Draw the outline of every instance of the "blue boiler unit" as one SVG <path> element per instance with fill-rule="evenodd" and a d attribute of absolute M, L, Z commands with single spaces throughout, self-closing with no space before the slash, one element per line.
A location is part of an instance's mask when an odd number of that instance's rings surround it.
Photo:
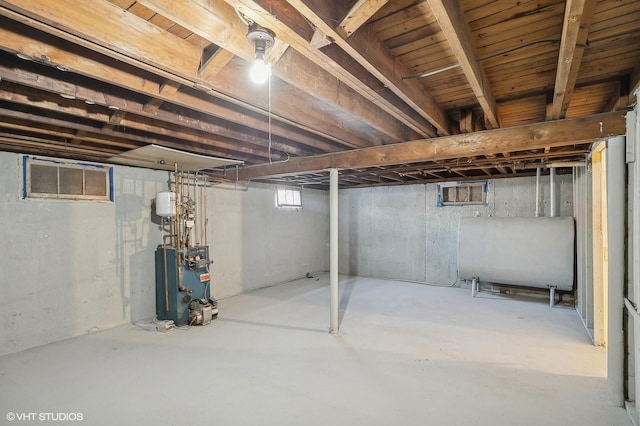
<path fill-rule="evenodd" d="M 158 245 L 155 254 L 156 276 L 156 310 L 158 320 L 172 320 L 176 326 L 195 325 L 205 325 L 218 316 L 217 301 L 210 298 L 211 285 L 209 269 L 209 262 L 208 246 L 183 247 L 179 253 L 174 246 L 167 245 Z"/>

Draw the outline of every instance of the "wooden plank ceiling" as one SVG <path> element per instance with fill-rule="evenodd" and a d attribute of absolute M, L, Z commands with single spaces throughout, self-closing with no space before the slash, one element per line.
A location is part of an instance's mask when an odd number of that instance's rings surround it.
<path fill-rule="evenodd" d="M 608 135 L 625 134 L 624 113 L 635 101 L 640 73 L 640 1 L 544 0 L 511 2 L 487 0 L 139 0 L 0 0 L 0 150 L 104 162 L 117 154 L 151 144 L 243 161 L 244 167 L 209 172 L 218 179 L 263 181 L 327 188 L 329 167 L 339 168 L 342 188 L 522 176 L 535 173 L 535 168 L 583 160 L 592 142 Z M 246 39 L 249 23 L 272 29 L 277 40 L 266 53 L 273 72 L 269 84 L 255 86 L 247 77 L 255 51 Z"/>

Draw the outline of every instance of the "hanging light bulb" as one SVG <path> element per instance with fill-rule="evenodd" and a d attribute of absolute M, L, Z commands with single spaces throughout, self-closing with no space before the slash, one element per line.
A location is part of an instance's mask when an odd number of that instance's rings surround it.
<path fill-rule="evenodd" d="M 250 70 L 250 78 L 254 83 L 258 84 L 262 84 L 267 81 L 271 74 L 271 64 L 265 62 L 264 57 L 256 57 L 252 66 Z"/>
<path fill-rule="evenodd" d="M 271 72 L 271 65 L 266 62 L 266 50 L 274 44 L 275 37 L 273 32 L 256 24 L 251 24 L 246 39 L 254 46 L 255 52 L 255 59 L 250 71 L 250 77 L 253 82 L 257 84 L 262 84 L 266 82 L 270 76 Z"/>

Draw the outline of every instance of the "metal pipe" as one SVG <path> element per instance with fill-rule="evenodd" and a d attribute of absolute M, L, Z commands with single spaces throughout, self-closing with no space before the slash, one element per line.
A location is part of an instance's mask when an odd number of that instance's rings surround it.
<path fill-rule="evenodd" d="M 176 204 L 175 226 L 176 228 L 176 268 L 178 284 L 178 289 L 182 288 L 181 248 L 182 244 L 182 224 L 180 219 L 182 207 L 182 173 L 178 174 L 178 164 L 175 162 L 175 178 Z"/>
<path fill-rule="evenodd" d="M 478 287 L 478 277 L 473 277 L 472 280 L 471 288 L 472 290 L 472 294 L 471 292 L 472 297 L 475 297 L 476 291 Z"/>
<path fill-rule="evenodd" d="M 585 161 L 553 161 L 551 162 L 538 162 L 528 163 L 522 166 L 521 169 L 525 169 L 544 168 L 546 169 L 557 168 L 586 167 Z"/>
<path fill-rule="evenodd" d="M 174 236 L 173 234 L 169 234 L 162 237 L 163 243 L 163 254 L 164 260 L 163 264 L 164 268 L 164 287 L 165 307 L 165 311 L 169 311 L 169 303 L 168 280 L 168 273 L 167 260 L 166 243 L 166 239 Z M 164 230 L 164 221 L 167 220 L 163 217 L 161 220 L 161 222 Z"/>
<path fill-rule="evenodd" d="M 535 202 L 535 217 L 540 217 L 540 185 L 541 173 L 541 169 L 539 166 L 536 170 L 536 181 Z"/>
<path fill-rule="evenodd" d="M 555 291 L 556 287 L 554 286 L 550 286 L 550 306 L 552 309 L 555 305 Z"/>
<path fill-rule="evenodd" d="M 338 169 L 330 169 L 330 260 L 330 334 L 338 334 L 339 330 L 338 301 Z"/>
<path fill-rule="evenodd" d="M 557 212 L 556 211 L 556 187 L 555 178 L 556 172 L 554 167 L 550 168 L 550 217 L 555 217 Z"/>
<path fill-rule="evenodd" d="M 207 205 L 207 192 L 206 188 L 203 188 L 203 219 L 204 245 L 208 247 L 208 243 L 207 228 L 208 224 Z"/>

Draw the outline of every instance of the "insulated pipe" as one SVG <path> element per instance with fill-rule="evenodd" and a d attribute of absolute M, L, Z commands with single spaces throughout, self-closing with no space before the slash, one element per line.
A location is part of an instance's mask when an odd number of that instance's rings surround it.
<path fill-rule="evenodd" d="M 535 203 L 535 217 L 540 217 L 540 185 L 541 173 L 541 169 L 539 166 L 536 170 L 536 182 Z"/>
<path fill-rule="evenodd" d="M 338 169 L 330 169 L 330 260 L 330 334 L 338 334 L 339 330 L 338 303 Z"/>
<path fill-rule="evenodd" d="M 555 217 L 557 213 L 556 210 L 556 201 L 555 174 L 556 176 L 555 168 L 551 167 L 553 168 L 550 168 L 550 217 Z"/>

